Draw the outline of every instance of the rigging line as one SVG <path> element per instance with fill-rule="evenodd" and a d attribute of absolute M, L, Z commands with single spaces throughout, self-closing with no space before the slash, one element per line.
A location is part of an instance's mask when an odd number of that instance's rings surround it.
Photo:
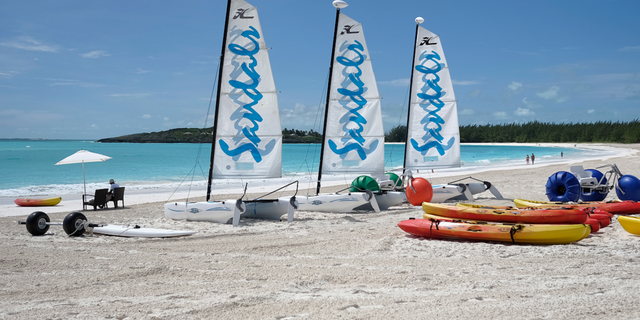
<path fill-rule="evenodd" d="M 407 88 L 403 101 L 401 109 L 401 111 L 398 115 L 398 119 L 397 123 L 399 123 L 396 127 L 402 126 L 402 123 L 400 122 L 405 111 L 405 106 L 407 106 L 407 100 L 410 94 L 410 88 Z M 387 159 L 389 163 L 393 163 L 392 162 L 393 153 L 394 149 L 392 145 L 391 151 L 388 157 L 385 161 L 386 163 Z M 404 168 L 405 164 L 403 163 L 400 167 Z M 405 150 L 406 148 L 406 140 L 405 142 Z M 408 125 L 406 129 L 408 132 Z M 413 79 L 409 79 L 410 82 Z M 404 152 L 406 153 L 406 149 Z"/>
<path fill-rule="evenodd" d="M 306 163 L 307 167 L 307 173 L 309 173 L 309 177 L 308 186 L 307 190 L 312 188 L 312 178 L 311 171 L 312 169 L 308 160 L 310 148 L 314 147 L 312 159 L 311 166 L 315 165 L 315 158 L 317 150 L 312 143 L 307 144 L 307 149 L 305 153 L 305 157 L 302 163 L 296 172 L 296 174 L 300 173 L 300 170 Z M 324 111 L 323 104 L 324 99 L 325 101 L 326 95 L 327 85 L 324 84 L 320 99 L 314 120 L 311 130 L 318 129 L 318 119 L 324 114 L 320 111 Z M 329 75 L 327 71 L 326 79 L 324 83 L 327 84 Z M 294 175 L 289 182 L 293 181 L 296 175 Z M 320 134 L 321 129 L 317 131 L 314 131 Z M 324 132 L 321 133 L 324 135 Z"/>
<path fill-rule="evenodd" d="M 202 148 L 204 143 L 200 142 L 198 145 L 198 149 L 196 157 L 196 161 L 194 165 L 191 170 L 187 173 L 182 181 L 178 185 L 171 194 L 167 200 L 167 202 L 170 200 L 180 186 L 185 182 L 187 178 L 191 175 L 191 181 L 187 195 L 187 202 L 189 198 L 195 175 L 195 168 L 199 166 L 204 177 L 206 178 L 202 169 L 200 165 L 200 159 Z M 220 65 L 218 62 L 211 93 L 209 103 L 204 122 L 203 129 L 206 129 L 207 126 L 212 104 L 214 94 L 220 69 Z M 212 130 L 214 129 L 212 126 Z"/>
<path fill-rule="evenodd" d="M 328 112 L 326 105 L 326 100 L 328 93 L 328 87 L 330 79 L 330 70 L 328 70 L 320 99 L 321 99 L 316 113 L 316 117 L 314 121 L 314 127 L 319 126 L 318 130 L 317 132 L 321 134 L 323 138 L 321 142 L 321 150 L 324 143 L 324 137 L 326 133 L 323 128 L 325 123 L 318 125 L 318 119 L 321 118 L 324 120 L 324 112 Z M 309 186 L 308 190 L 313 187 L 312 182 L 311 168 L 308 169 L 309 175 L 309 180 L 308 184 Z M 316 156 L 317 148 L 314 148 L 312 166 L 315 166 L 315 160 Z M 318 162 L 318 170 L 320 171 L 322 163 Z"/>

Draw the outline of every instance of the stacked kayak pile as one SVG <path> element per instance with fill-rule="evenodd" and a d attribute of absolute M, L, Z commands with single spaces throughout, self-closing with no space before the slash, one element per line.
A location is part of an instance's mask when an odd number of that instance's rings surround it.
<path fill-rule="evenodd" d="M 623 201 L 594 202 L 567 203 L 547 201 L 538 201 L 519 199 L 515 199 L 514 202 L 518 208 L 552 208 L 560 206 L 578 209 L 589 212 L 590 217 L 598 219 L 602 227 L 607 227 L 614 215 L 618 215 L 617 219 L 623 228 L 628 232 L 633 234 L 640 235 L 640 218 L 627 215 L 640 214 L 640 202 L 627 200 Z M 610 219 L 603 218 L 605 215 Z"/>
<path fill-rule="evenodd" d="M 424 211 L 423 219 L 411 219 L 400 222 L 398 226 L 407 233 L 422 237 L 442 239 L 457 239 L 504 242 L 528 244 L 567 244 L 586 238 L 592 231 L 592 224 L 588 223 L 593 213 L 588 210 L 584 210 L 567 207 L 556 207 L 537 209 L 524 209 L 502 206 L 485 206 L 465 204 L 459 204 L 455 206 L 424 202 L 422 206 Z"/>

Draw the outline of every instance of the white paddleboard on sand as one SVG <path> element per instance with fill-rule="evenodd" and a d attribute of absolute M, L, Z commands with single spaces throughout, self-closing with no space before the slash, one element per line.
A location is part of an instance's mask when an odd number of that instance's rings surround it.
<path fill-rule="evenodd" d="M 161 229 L 149 228 L 144 228 L 137 226 L 129 226 L 108 225 L 100 227 L 93 227 L 93 233 L 107 235 L 127 237 L 139 237 L 154 238 L 175 237 L 191 235 L 197 233 L 197 231 Z"/>

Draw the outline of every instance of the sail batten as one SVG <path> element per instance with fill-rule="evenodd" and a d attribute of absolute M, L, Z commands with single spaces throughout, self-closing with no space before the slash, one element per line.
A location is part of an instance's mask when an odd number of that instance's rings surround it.
<path fill-rule="evenodd" d="M 460 141 L 457 111 L 457 103 L 449 70 L 439 37 L 421 26 L 417 26 L 416 39 L 411 84 L 407 141 L 406 145 L 405 164 L 405 169 L 424 169 L 460 167 Z"/>
<path fill-rule="evenodd" d="M 339 12 L 335 37 L 335 47 L 332 62 L 332 76 L 329 80 L 328 101 L 326 108 L 325 132 L 321 170 L 322 174 L 343 174 L 347 173 L 362 174 L 381 174 L 384 170 L 384 133 L 380 105 L 380 99 L 377 87 L 369 53 L 364 36 L 361 24 L 345 15 Z"/>
<path fill-rule="evenodd" d="M 268 54 L 256 8 L 242 0 L 230 0 L 229 5 L 228 27 L 225 31 L 226 38 L 221 71 L 220 90 L 217 103 L 214 146 L 213 179 L 244 178 L 281 178 L 281 163 L 282 141 L 277 95 Z"/>

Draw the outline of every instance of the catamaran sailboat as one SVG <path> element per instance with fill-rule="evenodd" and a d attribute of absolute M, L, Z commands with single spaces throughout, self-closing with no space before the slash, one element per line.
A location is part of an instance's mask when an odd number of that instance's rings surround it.
<path fill-rule="evenodd" d="M 419 16 L 416 20 L 416 30 L 414 42 L 414 53 L 410 84 L 410 97 L 407 121 L 407 134 L 405 148 L 404 163 L 405 175 L 411 175 L 411 170 L 430 169 L 460 167 L 460 140 L 457 110 L 457 103 L 447 61 L 444 54 L 439 36 L 420 26 L 424 19 Z M 470 183 L 452 183 L 433 186 L 433 197 L 431 202 L 442 202 L 453 199 L 473 200 L 472 195 L 489 190 L 498 198 L 502 198 L 497 189 L 488 182 L 482 181 Z"/>
<path fill-rule="evenodd" d="M 210 201 L 211 193 L 212 179 L 236 179 L 241 178 L 254 179 L 277 178 L 281 177 L 281 164 L 282 140 L 277 95 L 265 42 L 256 8 L 242 0 L 228 0 L 218 82 L 213 137 L 206 202 L 177 202 L 164 204 L 165 217 L 195 221 L 208 221 L 226 223 L 232 218 L 234 227 L 238 225 L 240 214 L 244 217 L 277 220 L 287 213 L 289 222 L 294 219 L 295 197 L 282 197 L 278 199 L 269 199 Z"/>
<path fill-rule="evenodd" d="M 371 209 L 375 211 L 385 210 L 390 206 L 399 204 L 406 200 L 403 192 L 384 191 L 374 193 L 369 190 L 363 190 L 346 194 L 319 194 L 323 175 L 352 175 L 361 174 L 386 179 L 384 172 L 384 133 L 380 105 L 380 100 L 368 49 L 365 40 L 362 27 L 360 23 L 341 13 L 341 9 L 347 6 L 346 1 L 333 1 L 333 6 L 337 9 L 336 16 L 324 121 L 324 133 L 316 191 L 316 195 L 306 196 L 297 196 L 298 210 L 333 212 L 348 212 L 354 209 Z"/>

